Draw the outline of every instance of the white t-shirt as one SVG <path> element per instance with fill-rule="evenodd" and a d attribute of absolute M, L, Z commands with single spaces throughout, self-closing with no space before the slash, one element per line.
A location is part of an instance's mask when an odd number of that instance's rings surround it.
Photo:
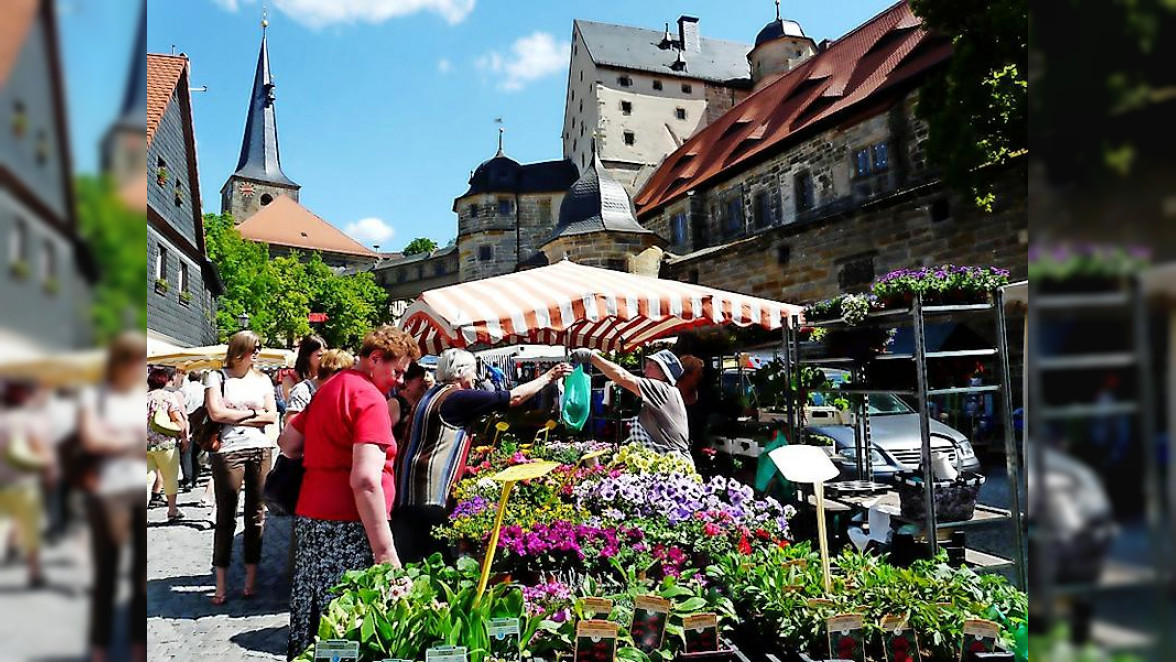
<path fill-rule="evenodd" d="M 223 401 L 227 406 L 242 410 L 256 409 L 260 412 L 265 410 L 266 396 L 272 395 L 273 389 L 271 381 L 260 372 L 253 371 L 240 378 L 230 376 L 224 384 Z M 274 443 L 260 427 L 224 424 L 221 433 L 221 453 L 256 448 L 271 448 Z M 222 377 L 221 371 L 210 371 L 205 380 L 205 388 L 220 388 Z"/>
<path fill-rule="evenodd" d="M 80 406 L 89 410 L 106 426 L 121 434 L 130 433 L 142 436 L 144 452 L 147 445 L 147 393 L 145 388 L 120 393 L 105 386 L 87 389 L 81 393 Z M 147 463 L 141 455 L 136 454 L 131 456 L 116 456 L 103 459 L 100 469 L 96 493 L 101 495 L 116 494 L 145 488 L 147 472 Z"/>

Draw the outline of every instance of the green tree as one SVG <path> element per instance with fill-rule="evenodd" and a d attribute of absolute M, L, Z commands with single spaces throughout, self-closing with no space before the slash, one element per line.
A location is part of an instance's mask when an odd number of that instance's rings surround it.
<path fill-rule="evenodd" d="M 363 272 L 345 276 L 336 275 L 315 253 L 306 264 L 315 312 L 326 313 L 328 318 L 319 328 L 319 332 L 331 347 L 355 348 L 371 328 L 385 321 L 385 313 L 387 309 L 387 293 L 376 284 L 371 273 Z"/>
<path fill-rule="evenodd" d="M 148 269 L 145 247 L 147 242 L 145 213 L 128 209 L 109 178 L 82 176 L 77 179 L 76 185 L 79 232 L 98 268 L 99 278 L 94 287 L 90 316 L 98 342 L 106 341 L 132 324 L 145 330 L 147 321 L 146 299 L 144 292 Z"/>
<path fill-rule="evenodd" d="M 425 253 L 429 253 L 437 249 L 438 245 L 434 240 L 424 237 L 419 237 L 412 240 L 403 250 L 403 255 L 407 256 Z"/>
<path fill-rule="evenodd" d="M 204 221 L 207 254 L 217 267 L 226 289 L 217 302 L 216 324 L 221 342 L 240 329 L 238 318 L 242 313 L 250 314 L 250 326 L 255 329 L 265 329 L 271 326 L 272 315 L 269 307 L 271 291 L 274 286 L 274 278 L 269 268 L 268 249 L 265 245 L 244 240 L 236 229 L 231 215 L 205 214 Z"/>
<path fill-rule="evenodd" d="M 267 326 L 259 328 L 259 332 L 263 331 L 267 342 L 274 345 L 291 346 L 300 338 L 311 332 L 308 317 L 311 310 L 312 281 L 309 272 L 296 254 L 276 258 L 270 261 L 268 265 L 272 281 L 269 300 Z"/>
<path fill-rule="evenodd" d="M 1026 153 L 1028 146 L 1028 8 L 1026 0 L 911 0 L 912 10 L 922 18 L 928 28 L 951 39 L 953 54 L 947 66 L 921 89 L 917 113 L 930 126 L 926 150 L 929 158 L 941 168 L 944 181 L 951 187 L 970 193 L 981 208 L 991 210 L 996 199 L 994 177 L 1000 166 Z"/>

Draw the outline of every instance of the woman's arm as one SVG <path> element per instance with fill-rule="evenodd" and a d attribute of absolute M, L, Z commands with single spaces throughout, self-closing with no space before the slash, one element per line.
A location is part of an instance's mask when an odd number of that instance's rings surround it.
<path fill-rule="evenodd" d="M 223 397 L 222 393 L 224 378 L 220 373 L 215 377 L 209 377 L 214 380 L 219 379 L 221 383 L 205 388 L 205 405 L 209 418 L 216 423 L 240 425 L 253 416 L 249 410 L 240 410 L 229 405 Z"/>
<path fill-rule="evenodd" d="M 78 408 L 78 433 L 84 449 L 90 453 L 102 455 L 123 453 L 140 445 L 146 450 L 146 429 L 141 434 L 130 430 L 122 431 L 114 429 L 99 418 L 96 411 L 88 404 L 84 404 Z M 144 418 L 144 428 L 146 423 Z"/>
<path fill-rule="evenodd" d="M 570 373 L 572 369 L 567 363 L 559 363 L 532 381 L 519 385 L 510 391 L 510 407 L 517 407 L 536 395 L 545 387 L 553 381 Z"/>
<path fill-rule="evenodd" d="M 256 416 L 252 415 L 239 424 L 262 428 L 268 425 L 275 424 L 278 417 L 275 397 L 272 388 L 266 392 L 264 399 L 264 408 L 260 410 L 256 410 Z"/>
<path fill-rule="evenodd" d="M 376 564 L 389 563 L 395 567 L 401 565 L 395 546 L 388 517 L 382 481 L 386 458 L 385 450 L 381 446 L 371 443 L 359 443 L 354 445 L 350 485 L 354 494 L 358 511 L 370 544 Z"/>
<path fill-rule="evenodd" d="M 296 429 L 294 425 L 287 424 L 279 436 L 277 442 L 282 455 L 292 459 L 302 458 L 305 438 L 303 434 Z"/>

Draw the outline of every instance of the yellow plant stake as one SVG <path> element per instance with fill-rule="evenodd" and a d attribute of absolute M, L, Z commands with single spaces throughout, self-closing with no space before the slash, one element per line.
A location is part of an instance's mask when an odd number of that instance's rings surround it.
<path fill-rule="evenodd" d="M 546 475 L 559 466 L 556 462 L 547 461 L 522 464 L 510 467 L 493 476 L 493 480 L 500 482 L 503 486 L 494 525 L 486 554 L 484 559 L 478 586 L 476 602 L 479 602 L 486 589 L 499 538 L 509 496 L 514 485 L 517 481 L 535 479 Z"/>
<path fill-rule="evenodd" d="M 540 430 L 535 434 L 534 443 L 538 443 L 540 435 L 542 435 L 544 443 L 548 442 L 549 432 L 557 426 L 557 422 L 553 420 L 548 420 Z"/>
<path fill-rule="evenodd" d="M 500 421 L 495 425 L 496 431 L 491 447 L 497 446 L 498 441 L 500 435 L 504 432 L 509 429 L 509 424 L 504 421 Z"/>

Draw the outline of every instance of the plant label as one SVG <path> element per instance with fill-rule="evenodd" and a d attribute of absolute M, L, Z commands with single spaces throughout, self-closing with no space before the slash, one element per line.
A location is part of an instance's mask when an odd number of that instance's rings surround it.
<path fill-rule="evenodd" d="M 787 593 L 798 593 L 803 592 L 805 587 L 802 585 L 789 585 L 782 588 Z"/>
<path fill-rule="evenodd" d="M 443 646 L 439 647 L 431 648 L 426 651 L 426 662 L 467 662 L 468 658 L 468 651 L 466 647 Z"/>
<path fill-rule="evenodd" d="M 521 657 L 520 644 L 520 622 L 518 618 L 488 619 L 487 630 L 490 641 L 490 652 L 492 657 L 499 660 L 515 661 Z"/>
<path fill-rule="evenodd" d="M 618 624 L 603 620 L 584 620 L 577 623 L 576 640 L 574 655 L 574 662 L 615 662 Z"/>
<path fill-rule="evenodd" d="M 359 642 L 344 640 L 322 640 L 316 643 L 314 657 L 315 662 L 359 662 Z"/>
<path fill-rule="evenodd" d="M 881 625 L 887 662 L 920 662 L 921 658 L 916 634 L 909 626 L 907 620 L 901 617 L 888 615 L 882 619 Z"/>
<path fill-rule="evenodd" d="M 535 479 L 545 476 L 559 466 L 558 462 L 544 461 L 517 465 L 510 467 L 499 472 L 492 477 L 496 481 L 504 483 L 521 481 Z"/>
<path fill-rule="evenodd" d="M 840 614 L 826 619 L 829 640 L 830 658 L 842 660 L 854 660 L 860 662 L 866 662 L 864 616 L 860 614 Z"/>
<path fill-rule="evenodd" d="M 610 614 L 613 608 L 613 601 L 609 599 L 593 597 L 586 597 L 581 600 L 581 607 L 585 616 L 600 616 L 607 618 Z"/>
<path fill-rule="evenodd" d="M 803 558 L 800 558 L 787 561 L 782 565 L 787 568 L 792 567 L 796 567 L 803 570 L 807 568 L 808 564 L 808 560 Z"/>
<path fill-rule="evenodd" d="M 965 621 L 963 629 L 963 639 L 960 658 L 961 662 L 974 662 L 979 659 L 975 653 L 990 653 L 995 651 L 996 645 L 1000 632 L 1000 625 L 991 621 L 979 619 L 970 619 Z"/>
<path fill-rule="evenodd" d="M 647 654 L 651 654 L 662 647 L 669 613 L 671 608 L 670 600 L 654 596 L 636 596 L 635 601 L 635 606 L 632 624 L 630 632 L 634 641 L 634 646 Z"/>
<path fill-rule="evenodd" d="M 685 638 L 685 653 L 692 653 L 715 652 L 719 650 L 718 639 L 717 615 L 712 613 L 687 616 L 683 620 L 683 627 Z"/>
<path fill-rule="evenodd" d="M 832 600 L 825 598 L 811 598 L 806 601 L 807 608 L 820 610 L 827 609 L 834 609 L 836 605 Z"/>

